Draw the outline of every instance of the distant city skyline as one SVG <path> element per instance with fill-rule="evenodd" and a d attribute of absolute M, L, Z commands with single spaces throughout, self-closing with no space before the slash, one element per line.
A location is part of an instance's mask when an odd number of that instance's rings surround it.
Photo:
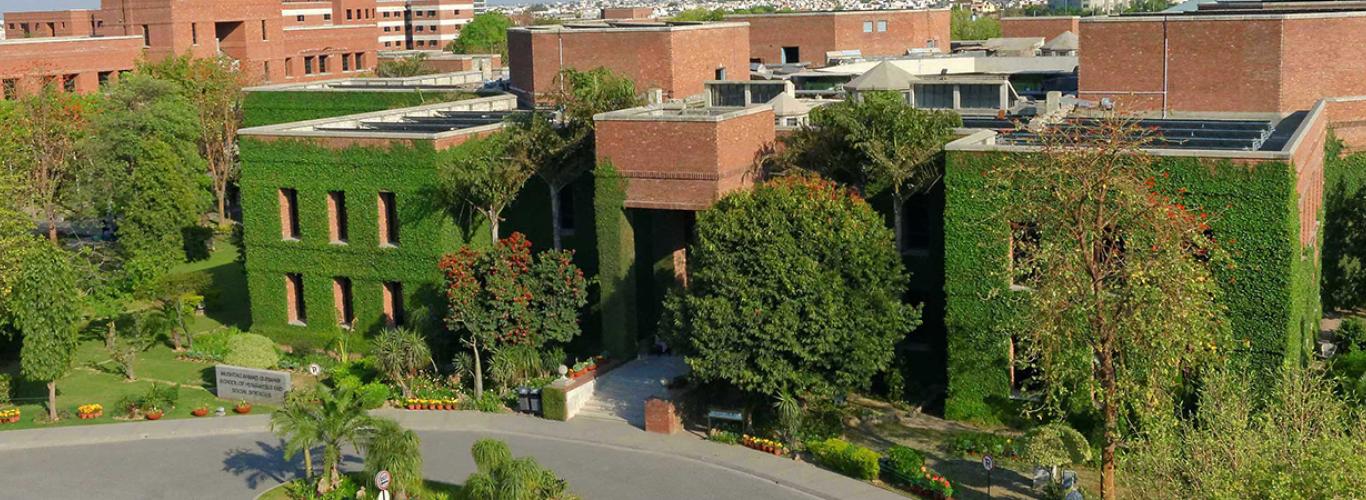
<path fill-rule="evenodd" d="M 100 5 L 100 0 L 0 0 L 0 15 L 6 12 L 41 11 L 75 9 L 97 9 Z M 489 0 L 488 4 L 506 5 L 524 3 L 554 3 L 549 0 Z"/>

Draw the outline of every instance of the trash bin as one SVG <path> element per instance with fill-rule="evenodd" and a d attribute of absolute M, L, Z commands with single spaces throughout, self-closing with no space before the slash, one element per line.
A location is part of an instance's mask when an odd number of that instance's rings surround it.
<path fill-rule="evenodd" d="M 531 413 L 537 415 L 541 415 L 542 409 L 541 402 L 542 404 L 541 389 L 533 389 L 530 394 L 529 399 Z"/>
<path fill-rule="evenodd" d="M 531 412 L 530 391 L 527 387 L 523 387 L 518 390 L 518 410 L 523 413 L 527 413 Z"/>

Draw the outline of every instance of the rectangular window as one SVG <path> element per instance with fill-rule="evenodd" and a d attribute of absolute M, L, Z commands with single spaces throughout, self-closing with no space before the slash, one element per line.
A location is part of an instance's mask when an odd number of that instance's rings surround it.
<path fill-rule="evenodd" d="M 337 277 L 333 279 L 333 285 L 334 305 L 337 317 L 338 324 L 343 327 L 348 329 L 352 326 L 354 319 L 353 299 L 352 290 L 352 283 L 350 279 L 345 277 Z"/>
<path fill-rule="evenodd" d="M 714 71 L 715 80 L 726 80 L 726 72 L 725 68 L 719 68 Z"/>
<path fill-rule="evenodd" d="M 281 188 L 279 191 L 279 211 L 281 227 L 281 238 L 287 240 L 298 240 L 300 237 L 300 232 L 298 216 L 297 195 L 297 190 L 290 188 Z"/>
<path fill-rule="evenodd" d="M 261 36 L 261 40 L 269 40 L 268 35 L 267 24 L 266 20 L 260 20 Z"/>
<path fill-rule="evenodd" d="M 382 287 L 383 320 L 389 326 L 398 326 L 403 324 L 404 319 L 402 283 L 397 282 L 383 282 Z"/>
<path fill-rule="evenodd" d="M 365 55 L 362 51 L 362 53 L 355 53 L 355 66 L 358 71 L 367 69 L 365 61 Z"/>
<path fill-rule="evenodd" d="M 427 13 L 428 17 L 435 17 L 436 15 L 436 11 L 434 10 L 428 10 Z"/>
<path fill-rule="evenodd" d="M 113 76 L 113 71 L 103 71 L 98 73 L 98 82 L 101 88 L 107 86 L 110 82 Z"/>
<path fill-rule="evenodd" d="M 327 55 L 319 55 L 318 58 L 318 62 L 319 72 L 325 74 L 329 72 L 328 62 L 329 56 Z"/>
<path fill-rule="evenodd" d="M 416 25 L 415 31 L 420 32 L 424 31 L 424 26 L 420 25 L 418 25 L 417 27 Z"/>
<path fill-rule="evenodd" d="M 348 20 L 352 20 L 353 18 L 353 13 L 352 9 L 346 9 L 346 19 Z"/>
<path fill-rule="evenodd" d="M 344 192 L 340 191 L 332 191 L 327 194 L 327 204 L 329 223 L 329 240 L 333 243 L 346 243 L 348 239 L 348 217 Z"/>
<path fill-rule="evenodd" d="M 0 95 L 3 99 L 10 100 L 17 99 L 17 79 L 4 79 L 0 84 L 0 89 L 4 92 Z"/>
<path fill-rule="evenodd" d="M 197 24 L 193 23 L 190 23 L 192 38 L 192 45 L 198 45 Z"/>
<path fill-rule="evenodd" d="M 863 32 L 865 33 L 869 33 L 873 32 L 873 22 L 871 21 L 864 21 L 863 24 Z"/>
<path fill-rule="evenodd" d="M 385 18 L 389 18 L 391 13 L 387 11 L 382 13 L 382 17 Z"/>
<path fill-rule="evenodd" d="M 299 15 L 297 16 L 296 17 L 296 21 L 299 22 L 305 22 L 305 16 L 303 15 Z"/>
<path fill-rule="evenodd" d="M 324 15 L 323 13 L 323 18 L 325 21 L 329 21 L 332 19 L 332 15 L 329 13 L 325 13 Z"/>
<path fill-rule="evenodd" d="M 877 23 L 877 32 L 886 32 L 887 30 L 888 22 L 885 20 L 878 20 Z"/>
<path fill-rule="evenodd" d="M 144 42 L 144 47 L 151 47 L 151 42 L 149 25 L 143 24 L 145 25 L 141 25 Z"/>
<path fill-rule="evenodd" d="M 287 78 L 291 78 L 294 76 L 293 63 L 293 58 L 286 58 L 284 63 L 285 77 Z"/>
<path fill-rule="evenodd" d="M 269 82 L 271 79 L 271 72 L 270 61 L 263 61 L 263 78 L 265 82 Z"/>
<path fill-rule="evenodd" d="M 378 195 L 378 214 L 379 242 L 381 246 L 396 246 L 399 241 L 399 222 L 396 215 L 395 196 L 393 192 L 380 192 Z"/>
<path fill-rule="evenodd" d="M 1025 288 L 1027 283 L 1037 275 L 1033 258 L 1040 242 L 1040 233 L 1036 223 L 1011 223 L 1011 235 L 1009 248 L 1010 266 L 1010 284 L 1012 288 Z"/>
<path fill-rule="evenodd" d="M 794 64 L 800 61 L 799 47 L 794 46 L 792 47 L 782 47 L 782 58 L 781 63 L 786 64 Z"/>
<path fill-rule="evenodd" d="M 305 56 L 304 61 L 304 75 L 310 75 L 314 73 L 314 56 Z"/>
<path fill-rule="evenodd" d="M 68 92 L 75 92 L 77 87 L 76 87 L 78 75 L 76 74 L 69 74 L 62 77 L 62 85 L 64 90 Z"/>
<path fill-rule="evenodd" d="M 285 276 L 285 285 L 287 313 L 287 321 L 291 324 L 298 325 L 302 325 L 306 324 L 306 315 L 305 302 L 303 298 L 303 280 L 302 275 L 295 273 L 287 273 Z"/>
<path fill-rule="evenodd" d="M 392 42 L 388 41 L 387 40 L 384 44 L 385 47 L 391 47 Z"/>
<path fill-rule="evenodd" d="M 351 69 L 351 59 L 350 54 L 342 54 L 341 56 L 342 72 L 349 72 Z"/>

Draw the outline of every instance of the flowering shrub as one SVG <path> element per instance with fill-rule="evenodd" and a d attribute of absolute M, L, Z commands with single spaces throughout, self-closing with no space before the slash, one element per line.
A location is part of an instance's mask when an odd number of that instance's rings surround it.
<path fill-rule="evenodd" d="M 410 398 L 405 401 L 405 407 L 410 410 L 454 410 L 459 409 L 460 403 L 458 399 L 451 398 L 433 399 Z"/>
<path fill-rule="evenodd" d="M 910 487 L 922 494 L 941 499 L 947 499 L 952 498 L 954 491 L 949 481 L 944 477 L 922 466 L 920 474 L 912 476 Z"/>
<path fill-rule="evenodd" d="M 732 432 L 715 429 L 711 429 L 708 434 L 708 440 L 726 444 L 738 444 L 741 437 Z"/>
<path fill-rule="evenodd" d="M 1011 458 L 1019 456 L 1020 446 L 1014 439 L 1009 437 L 990 433 L 974 432 L 956 434 L 951 440 L 950 446 L 953 451 L 961 455 L 991 455 L 998 458 Z"/>
<path fill-rule="evenodd" d="M 20 409 L 16 407 L 4 410 L 0 410 L 0 423 L 16 423 L 20 419 L 21 413 Z"/>
<path fill-rule="evenodd" d="M 94 404 L 88 404 L 82 405 L 77 408 L 79 418 L 86 419 L 99 418 L 103 413 L 103 408 L 101 404 L 96 403 Z"/>
<path fill-rule="evenodd" d="M 746 435 L 742 435 L 740 442 L 744 446 L 776 455 L 782 455 L 785 451 L 783 443 L 773 440 Z"/>

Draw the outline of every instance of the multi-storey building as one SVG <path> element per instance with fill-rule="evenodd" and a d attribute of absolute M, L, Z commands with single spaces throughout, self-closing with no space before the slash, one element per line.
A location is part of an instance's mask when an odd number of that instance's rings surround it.
<path fill-rule="evenodd" d="M 468 0 L 377 0 L 378 22 L 380 31 L 379 46 L 384 49 L 401 50 L 440 50 L 458 37 L 462 27 L 471 21 L 476 11 L 476 5 Z"/>
<path fill-rule="evenodd" d="M 826 66 L 832 59 L 851 56 L 868 57 L 904 56 L 913 51 L 948 52 L 950 39 L 950 14 L 948 9 L 924 10 L 877 10 L 728 15 L 725 20 L 749 23 L 749 57 L 751 62 L 770 64 L 807 63 L 814 67 Z"/>

